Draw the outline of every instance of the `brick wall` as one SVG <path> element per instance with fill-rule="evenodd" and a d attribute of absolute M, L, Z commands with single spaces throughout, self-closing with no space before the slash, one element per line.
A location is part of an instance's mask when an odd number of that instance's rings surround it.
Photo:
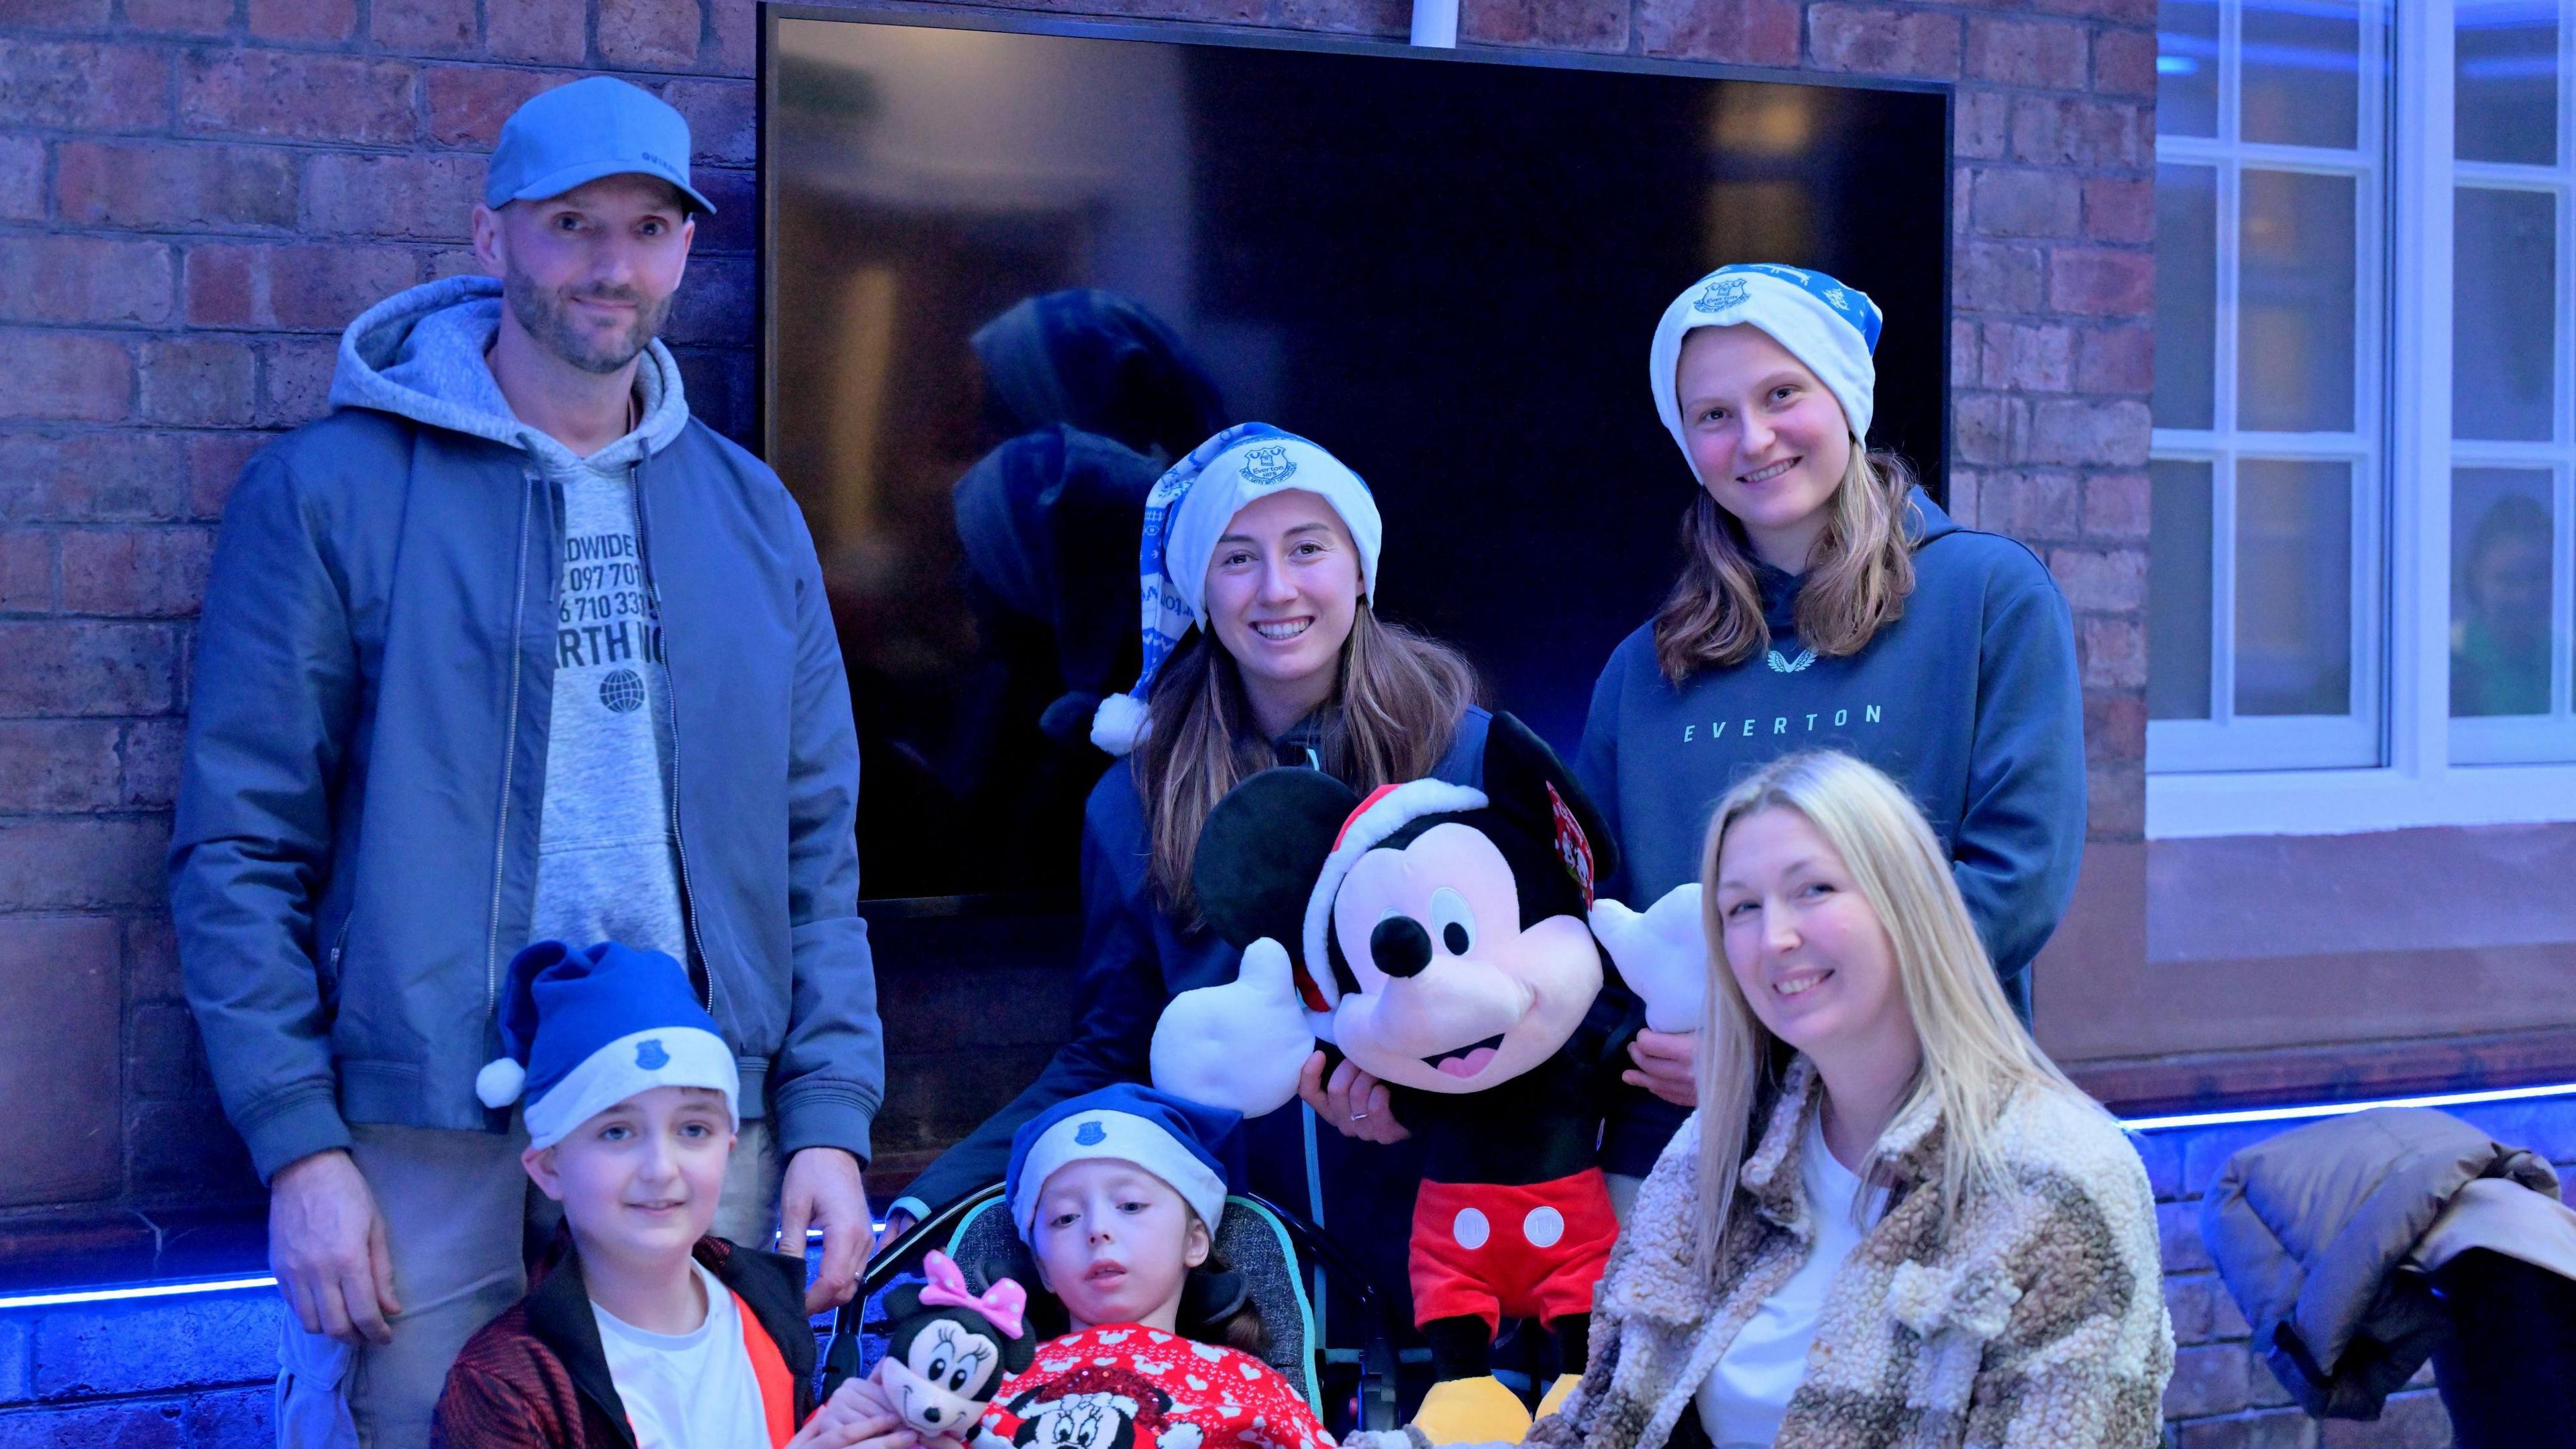
<path fill-rule="evenodd" d="M 499 121 L 530 92 L 592 70 L 618 71 L 660 91 L 693 119 L 701 184 L 724 210 L 705 232 L 673 328 L 695 406 L 721 428 L 747 424 L 753 374 L 755 12 L 747 0 L 13 0 L 0 9 L 0 735 L 0 1099 L 47 1104 L 28 1134 L 0 1146 L 0 1216 L 254 1200 L 237 1145 L 215 1109 L 177 983 L 161 881 L 196 606 L 214 525 L 234 472 L 263 439 L 322 410 L 338 328 L 389 290 L 467 267 L 465 219 Z M 1764 0 L 1465 0 L 1461 34 L 1472 43 L 1571 48 L 1957 84 L 1953 496 L 1962 518 L 2027 538 L 2051 561 L 2080 617 L 2097 842 L 2136 841 L 2142 825 L 2143 599 L 2150 293 L 2152 0 L 1947 4 Z M 1401 37 L 1408 12 L 1400 0 L 1078 0 L 1066 9 Z"/>

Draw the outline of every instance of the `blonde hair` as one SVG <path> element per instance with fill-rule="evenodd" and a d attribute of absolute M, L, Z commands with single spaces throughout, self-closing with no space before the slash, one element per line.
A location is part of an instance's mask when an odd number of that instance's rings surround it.
<path fill-rule="evenodd" d="M 1839 751 L 1812 751 L 1776 758 L 1723 797 L 1708 830 L 1701 871 L 1710 977 L 1698 1070 L 1701 1261 L 1716 1267 L 1745 1158 L 1755 1140 L 1767 1076 L 1787 1051 L 1754 1014 L 1724 956 L 1718 892 L 1720 858 L 1727 834 L 1737 823 L 1772 808 L 1797 811 L 1836 852 L 1888 936 L 1898 983 L 1921 1046 L 1921 1066 L 1896 1115 L 1937 1107 L 1943 1132 L 1939 1173 L 1944 1215 L 1953 1214 L 1967 1190 L 1998 1185 L 2002 1176 L 1990 1131 L 2015 1091 L 2029 1087 L 2089 1101 L 2046 1055 L 2010 1008 L 1954 880 L 1949 858 L 1912 800 L 1880 770 Z M 1885 1164 L 1874 1164 L 1869 1177 L 1883 1182 Z"/>
<path fill-rule="evenodd" d="M 1828 503 L 1830 512 L 1796 599 L 1796 627 L 1801 644 L 1825 656 L 1856 654 L 1882 628 L 1900 618 L 1915 581 L 1905 517 L 1916 481 L 1908 465 L 1894 452 L 1871 452 L 1853 438 L 1846 468 Z M 1653 622 L 1657 659 L 1664 674 L 1677 686 L 1702 667 L 1729 667 L 1760 655 L 1771 643 L 1753 558 L 1739 523 L 1702 487 L 1683 519 L 1684 568 Z"/>
<path fill-rule="evenodd" d="M 1190 877 L 1201 828 L 1218 801 L 1248 776 L 1277 764 L 1271 745 L 1253 726 L 1235 660 L 1203 629 L 1195 629 L 1160 670 L 1147 700 L 1151 726 L 1138 754 L 1135 777 L 1146 815 L 1153 879 L 1162 905 L 1187 922 L 1198 918 Z M 1445 643 L 1377 619 L 1367 599 L 1360 600 L 1336 666 L 1336 690 L 1323 722 L 1319 764 L 1364 795 L 1380 786 L 1428 776 L 1448 752 L 1461 713 L 1475 701 L 1477 679 L 1465 658 Z"/>

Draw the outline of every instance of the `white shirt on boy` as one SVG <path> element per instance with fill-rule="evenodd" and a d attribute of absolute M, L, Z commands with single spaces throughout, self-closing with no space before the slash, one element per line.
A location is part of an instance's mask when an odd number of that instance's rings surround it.
<path fill-rule="evenodd" d="M 703 1265 L 691 1262 L 706 1295 L 707 1313 L 699 1328 L 682 1335 L 657 1334 L 629 1325 L 594 1302 L 592 1306 L 611 1378 L 641 1449 L 770 1449 L 764 1405 L 745 1341 L 740 1313 L 731 1291 Z"/>

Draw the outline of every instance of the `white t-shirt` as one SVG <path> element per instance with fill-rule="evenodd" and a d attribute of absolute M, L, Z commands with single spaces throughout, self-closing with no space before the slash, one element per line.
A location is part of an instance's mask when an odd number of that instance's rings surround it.
<path fill-rule="evenodd" d="M 640 1449 L 770 1449 L 764 1409 L 733 1294 L 702 1264 L 692 1262 L 709 1304 L 705 1320 L 695 1331 L 677 1336 L 652 1333 L 627 1324 L 596 1304 L 592 1305 L 612 1381 L 625 1408 Z"/>
<path fill-rule="evenodd" d="M 1803 1380 L 1820 1313 L 1832 1281 L 1864 1234 L 1855 1221 L 1854 1206 L 1865 1190 L 1860 1179 L 1835 1159 L 1824 1140 L 1820 1113 L 1811 1121 L 1800 1150 L 1802 1190 L 1818 1235 L 1809 1256 L 1792 1277 L 1758 1307 L 1696 1392 L 1696 1406 L 1704 1428 L 1717 1449 L 1769 1449 L 1777 1436 L 1787 1404 Z M 1865 1221 L 1874 1221 L 1884 1208 L 1884 1189 L 1869 1189 Z"/>

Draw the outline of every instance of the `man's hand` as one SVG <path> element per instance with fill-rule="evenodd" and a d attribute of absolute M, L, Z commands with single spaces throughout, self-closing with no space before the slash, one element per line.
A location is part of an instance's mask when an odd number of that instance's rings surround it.
<path fill-rule="evenodd" d="M 885 1228 L 877 1243 L 879 1247 L 898 1240 L 914 1226 L 916 1221 L 908 1211 L 897 1208 L 890 1211 L 885 1223 Z"/>
<path fill-rule="evenodd" d="M 1628 1050 L 1636 1068 L 1623 1071 L 1622 1082 L 1644 1089 L 1661 1100 L 1685 1108 L 1698 1107 L 1695 1064 L 1699 1033 L 1669 1033 L 1641 1029 Z"/>
<path fill-rule="evenodd" d="M 847 1303 L 855 1296 L 858 1278 L 872 1247 L 873 1228 L 859 1163 L 853 1154 L 839 1148 L 813 1147 L 795 1152 L 785 1171 L 781 1194 L 781 1250 L 802 1257 L 810 1226 L 823 1230 L 823 1251 L 817 1279 L 807 1292 L 807 1311 L 810 1316 Z"/>
<path fill-rule="evenodd" d="M 270 1263 L 282 1295 L 306 1332 L 324 1334 L 348 1344 L 392 1342 L 387 1316 L 399 1313 L 384 1222 L 368 1185 L 346 1150 L 332 1149 L 297 1160 L 276 1173 L 271 1181 Z"/>
<path fill-rule="evenodd" d="M 1324 1073 L 1325 1054 L 1319 1050 L 1309 1056 L 1298 1079 L 1298 1095 L 1324 1120 L 1348 1137 L 1388 1145 L 1410 1139 L 1411 1133 L 1391 1112 L 1391 1088 L 1346 1059 L 1333 1069 L 1328 1081 Z"/>

